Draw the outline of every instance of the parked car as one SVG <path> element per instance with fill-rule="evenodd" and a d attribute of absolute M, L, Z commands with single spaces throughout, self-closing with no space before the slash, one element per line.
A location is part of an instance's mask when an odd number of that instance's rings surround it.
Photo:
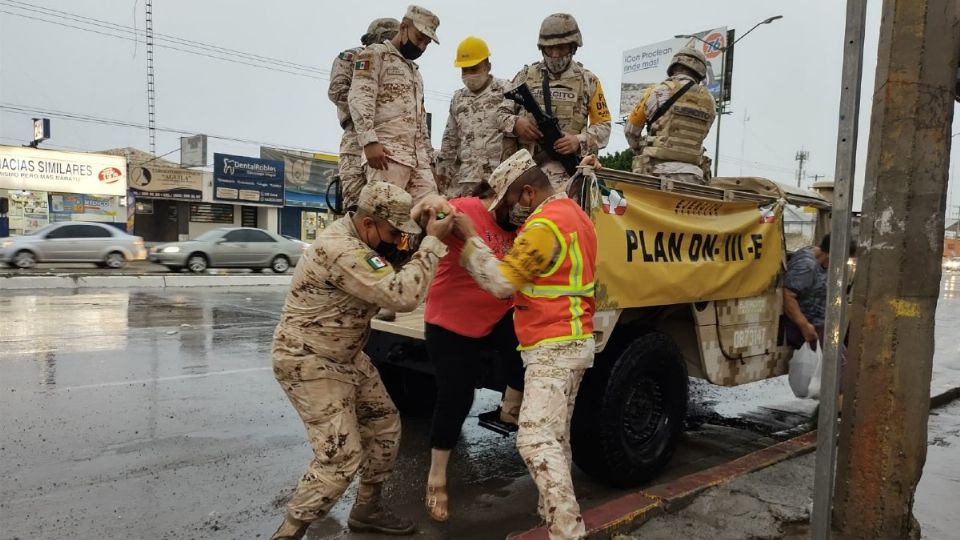
<path fill-rule="evenodd" d="M 289 235 L 281 235 L 282 237 L 287 239 L 296 244 L 301 248 L 301 252 L 305 252 L 311 244 L 310 243 Z"/>
<path fill-rule="evenodd" d="M 83 262 L 94 263 L 102 267 L 117 269 L 124 267 L 127 261 L 144 260 L 147 254 L 142 238 L 130 235 L 112 226 L 99 223 L 85 222 L 57 222 L 49 225 L 29 234 L 0 239 L 0 261 L 18 268 L 31 268 L 38 263 L 59 262 Z"/>
<path fill-rule="evenodd" d="M 956 272 L 960 271 L 960 257 L 952 257 L 944 262 L 942 267 L 943 271 L 951 271 Z"/>
<path fill-rule="evenodd" d="M 229 228 L 212 229 L 191 240 L 160 245 L 150 249 L 149 260 L 167 267 L 174 272 L 186 268 L 195 273 L 201 273 L 210 268 L 247 268 L 255 270 L 269 268 L 278 273 L 284 273 L 297 264 L 302 254 L 301 248 L 295 243 L 278 235 L 256 228 Z"/>

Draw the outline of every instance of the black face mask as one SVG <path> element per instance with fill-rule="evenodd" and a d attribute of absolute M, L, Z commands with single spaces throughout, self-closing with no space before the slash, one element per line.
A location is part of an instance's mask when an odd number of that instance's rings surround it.
<path fill-rule="evenodd" d="M 403 264 L 408 252 L 400 250 L 398 244 L 384 241 L 380 233 L 378 228 L 377 231 L 379 243 L 372 249 L 389 263 L 395 267 Z"/>
<path fill-rule="evenodd" d="M 408 39 L 406 42 L 402 42 L 398 50 L 404 58 L 412 61 L 417 59 L 423 54 L 423 50 Z"/>

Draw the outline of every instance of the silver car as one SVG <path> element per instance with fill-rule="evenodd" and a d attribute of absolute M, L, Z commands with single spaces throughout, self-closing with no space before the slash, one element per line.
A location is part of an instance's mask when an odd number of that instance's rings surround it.
<path fill-rule="evenodd" d="M 82 222 L 57 222 L 25 235 L 0 239 L 0 261 L 19 268 L 31 268 L 38 263 L 57 262 L 89 262 L 104 267 L 116 269 L 122 268 L 129 261 L 146 259 L 146 251 L 142 238 L 130 235 L 114 227 L 100 223 Z"/>
<path fill-rule="evenodd" d="M 302 248 L 295 243 L 278 235 L 256 228 L 218 228 L 204 233 L 192 240 L 159 245 L 150 250 L 149 261 L 166 266 L 175 272 L 186 268 L 195 273 L 201 273 L 210 268 L 247 268 L 255 270 L 269 268 L 278 273 L 284 273 L 297 264 L 302 254 Z"/>

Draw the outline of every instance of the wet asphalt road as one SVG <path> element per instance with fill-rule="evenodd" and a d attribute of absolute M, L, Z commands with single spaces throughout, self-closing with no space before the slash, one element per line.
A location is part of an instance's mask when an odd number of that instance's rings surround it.
<path fill-rule="evenodd" d="M 53 291 L 0 291 L 0 509 L 0 538 L 114 538 L 225 539 L 268 538 L 283 515 L 283 503 L 311 456 L 301 423 L 269 371 L 270 339 L 284 295 L 281 286 L 244 289 Z M 430 523 L 422 507 L 428 457 L 427 420 L 405 416 L 401 456 L 388 487 L 388 498 L 397 510 L 419 522 L 419 538 L 488 539 L 535 525 L 536 492 L 509 438 L 504 438 L 477 427 L 475 417 L 469 418 L 451 472 L 452 520 L 443 526 Z M 785 436 L 772 433 L 801 424 L 812 403 L 795 400 L 781 378 L 730 390 L 694 384 L 694 411 L 708 423 L 687 434 L 669 470 L 657 481 L 668 480 L 739 456 Z M 945 385 L 960 382 L 960 345 L 947 331 L 960 325 L 960 276 L 946 277 L 938 315 L 938 348 L 935 381 Z M 380 538 L 375 535 L 349 535 L 344 524 L 352 499 L 352 488 L 329 517 L 313 525 L 307 538 Z M 575 470 L 578 497 L 585 508 L 623 493 L 598 484 Z M 472 414 L 493 408 L 497 396 L 483 392 Z"/>

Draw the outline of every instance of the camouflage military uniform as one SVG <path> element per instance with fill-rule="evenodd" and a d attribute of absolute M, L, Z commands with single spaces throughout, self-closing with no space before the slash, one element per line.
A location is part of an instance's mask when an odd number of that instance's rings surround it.
<path fill-rule="evenodd" d="M 550 113 L 556 117 L 563 132 L 576 134 L 580 144 L 580 155 L 595 154 L 608 143 L 611 130 L 611 117 L 599 78 L 579 63 L 571 62 L 567 70 L 559 75 L 549 74 L 542 62 L 537 62 L 520 70 L 511 82 L 511 88 L 525 82 L 540 105 L 544 106 L 542 83 L 544 76 L 548 78 L 553 109 Z M 510 156 L 520 148 L 525 148 L 535 156 L 541 149 L 535 141 L 518 140 L 513 132 L 518 116 L 533 118 L 514 101 L 506 99 L 501 103 L 498 113 L 498 121 L 504 136 L 504 156 Z M 564 189 L 570 179 L 565 170 L 557 162 L 550 162 L 543 168 L 556 187 Z"/>
<path fill-rule="evenodd" d="M 493 77 L 487 87 L 477 94 L 464 87 L 456 91 L 451 101 L 450 110 L 439 153 L 437 171 L 439 175 L 446 176 L 450 183 L 446 191 L 446 197 L 453 198 L 470 195 L 480 181 L 486 180 L 502 159 L 502 134 L 499 129 L 496 110 L 502 104 L 504 92 L 509 88 L 509 81 Z"/>
<path fill-rule="evenodd" d="M 437 192 L 431 168 L 433 153 L 427 129 L 422 78 L 415 63 L 404 58 L 390 41 L 367 47 L 356 56 L 353 79 L 348 98 L 350 111 L 361 147 L 377 142 L 383 145 L 389 161 L 389 167 L 385 171 L 374 169 L 366 165 L 365 157 L 362 158 L 367 182 L 388 181 L 405 189 L 417 203 L 426 195 Z"/>
<path fill-rule="evenodd" d="M 400 418 L 369 358 L 362 351 L 369 333 L 369 323 L 380 307 L 403 311 L 413 310 L 424 297 L 440 258 L 446 254 L 446 246 L 435 237 L 426 236 L 410 262 L 396 271 L 361 240 L 351 213 L 329 226 L 307 251 L 295 271 L 273 342 L 273 372 L 304 423 L 315 457 L 302 477 L 288 505 L 290 516 L 306 522 L 318 519 L 336 503 L 358 470 L 362 470 L 362 484 L 381 484 L 391 472 L 397 455 L 400 432 Z M 378 198 L 383 206 L 396 206 L 397 194 L 381 193 Z M 360 204 L 363 208 L 367 188 L 387 192 L 397 189 L 380 184 L 383 188 L 368 187 L 361 193 Z M 409 220 L 410 202 L 404 202 Z"/>
<path fill-rule="evenodd" d="M 335 59 L 331 68 L 330 82 L 328 89 L 328 97 L 337 109 L 338 120 L 343 131 L 339 151 L 339 174 L 341 181 L 343 208 L 348 208 L 356 203 L 365 181 L 361 160 L 362 150 L 357 140 L 356 132 L 351 118 L 347 99 L 353 76 L 353 70 L 357 55 L 362 51 L 364 47 L 355 47 L 341 52 Z"/>
<path fill-rule="evenodd" d="M 684 115 L 664 114 L 651 128 L 653 133 L 645 137 L 643 131 L 648 121 L 665 102 L 681 87 L 690 82 L 698 83 L 693 77 L 685 74 L 675 74 L 662 83 L 646 88 L 625 125 L 624 132 L 629 145 L 635 154 L 632 172 L 664 176 L 680 181 L 699 184 L 706 184 L 704 161 L 702 144 L 715 118 L 716 105 L 712 96 L 704 86 L 696 83 L 670 110 L 684 109 Z M 658 136 L 670 123 L 674 123 L 680 133 L 673 133 L 670 142 L 657 141 Z M 660 159 L 670 154 L 673 159 Z M 657 145 L 665 147 L 655 149 Z"/>

